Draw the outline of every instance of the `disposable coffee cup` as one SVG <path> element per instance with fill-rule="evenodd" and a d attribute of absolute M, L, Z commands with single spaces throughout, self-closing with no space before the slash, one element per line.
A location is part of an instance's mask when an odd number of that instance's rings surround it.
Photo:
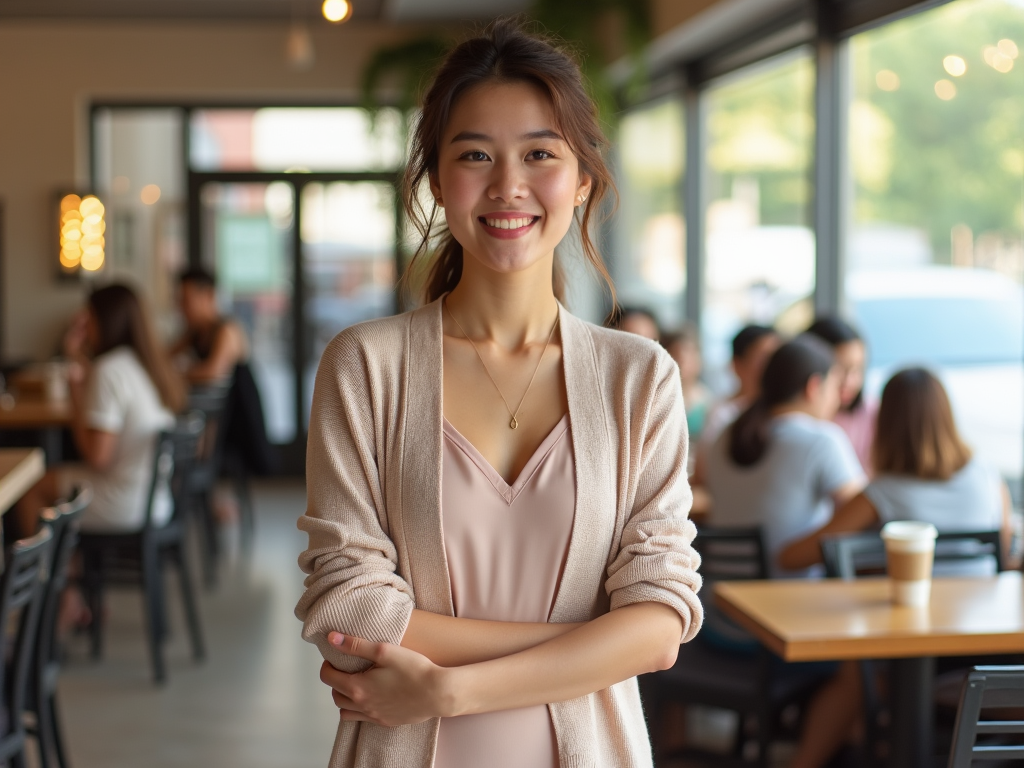
<path fill-rule="evenodd" d="M 914 521 L 894 521 L 886 524 L 880 533 L 886 545 L 887 568 L 891 586 L 891 598 L 895 605 L 918 607 L 927 605 L 930 598 L 932 569 L 937 531 L 932 524 Z"/>

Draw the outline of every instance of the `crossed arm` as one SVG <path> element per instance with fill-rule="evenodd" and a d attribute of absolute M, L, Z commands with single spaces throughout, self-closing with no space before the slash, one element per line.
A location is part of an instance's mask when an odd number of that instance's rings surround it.
<path fill-rule="evenodd" d="M 647 602 L 628 605 L 581 624 L 526 624 L 458 619 L 415 610 L 401 646 L 376 643 L 331 632 L 329 640 L 340 652 L 370 661 L 374 665 L 364 672 L 351 674 L 339 671 L 324 661 L 320 678 L 333 689 L 333 698 L 344 720 L 368 721 L 387 726 L 419 722 L 434 717 L 447 717 L 529 706 L 571 699 L 605 688 L 639 674 L 667 668 L 674 663 L 684 625 L 675 609 L 660 603 Z"/>

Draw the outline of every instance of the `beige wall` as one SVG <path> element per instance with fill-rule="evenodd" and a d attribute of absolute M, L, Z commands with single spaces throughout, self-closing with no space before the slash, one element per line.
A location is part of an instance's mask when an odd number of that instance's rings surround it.
<path fill-rule="evenodd" d="M 3 307 L 3 359 L 44 359 L 53 352 L 64 323 L 82 301 L 83 287 L 56 281 L 52 215 L 53 195 L 60 189 L 88 182 L 87 122 L 89 102 L 102 99 L 191 100 L 355 99 L 363 61 L 378 46 L 395 40 L 404 32 L 376 24 L 355 22 L 335 28 L 321 22 L 311 24 L 317 56 L 313 68 L 299 73 L 286 66 L 284 51 L 288 25 L 284 23 L 159 23 L 123 22 L 88 23 L 0 22 L 0 201 L 4 206 L 3 239 L 4 264 L 0 279 Z"/>

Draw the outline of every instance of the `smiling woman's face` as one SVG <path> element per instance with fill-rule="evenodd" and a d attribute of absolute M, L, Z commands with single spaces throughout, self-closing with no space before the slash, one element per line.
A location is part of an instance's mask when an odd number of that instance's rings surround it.
<path fill-rule="evenodd" d="M 503 273 L 524 270 L 551 256 L 571 225 L 574 210 L 590 192 L 590 178 L 581 178 L 578 162 L 557 127 L 551 103 L 541 89 L 525 83 L 488 83 L 469 90 L 456 102 L 440 144 L 437 174 L 430 177 L 431 191 L 444 207 L 448 226 L 468 258 L 473 258 L 486 268 Z"/>

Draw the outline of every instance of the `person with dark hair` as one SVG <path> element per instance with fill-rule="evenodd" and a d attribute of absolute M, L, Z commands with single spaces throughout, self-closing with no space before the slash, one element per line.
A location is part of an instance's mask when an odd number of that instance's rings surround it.
<path fill-rule="evenodd" d="M 708 485 L 714 500 L 709 524 L 721 527 L 760 527 L 765 540 L 771 573 L 777 577 L 807 576 L 809 572 L 785 568 L 778 559 L 779 552 L 794 538 L 799 538 L 827 521 L 835 507 L 839 507 L 862 490 L 866 479 L 844 432 L 830 421 L 839 405 L 839 377 L 831 350 L 822 340 L 804 335 L 779 347 L 765 367 L 760 394 L 716 443 L 708 458 Z M 861 693 L 857 667 L 852 661 L 843 663 L 807 706 L 803 733 L 791 766 L 795 768 L 819 768 L 827 763 L 847 739 L 860 710 Z"/>
<path fill-rule="evenodd" d="M 690 509 L 685 412 L 677 366 L 657 343 L 575 319 L 560 303 L 566 285 L 555 254 L 570 231 L 600 275 L 611 283 L 590 234 L 592 219 L 613 187 L 596 113 L 575 60 L 561 48 L 501 19 L 484 34 L 457 45 L 441 65 L 427 93 L 411 140 L 403 199 L 423 238 L 408 275 L 427 274 L 424 306 L 409 313 L 356 325 L 339 333 L 323 354 L 315 385 L 307 452 L 307 511 L 298 523 L 310 541 L 299 562 L 308 577 L 296 614 L 326 660 L 320 672 L 342 714 L 331 764 L 452 768 L 553 768 L 559 765 L 651 765 L 651 751 L 635 676 L 673 665 L 680 643 L 694 637 L 702 621 Z M 432 266 L 421 271 L 417 262 L 434 251 Z"/>
<path fill-rule="evenodd" d="M 691 325 L 686 325 L 680 332 L 663 337 L 662 343 L 679 368 L 684 400 L 687 416 L 687 423 L 690 441 L 696 441 L 700 438 L 711 402 L 711 393 L 701 380 L 702 362 L 699 332 Z"/>
<path fill-rule="evenodd" d="M 1002 531 L 1004 553 L 1009 554 L 1012 533 L 1009 491 L 997 470 L 973 455 L 958 433 L 949 400 L 942 383 L 930 372 L 919 367 L 897 372 L 883 389 L 872 453 L 874 478 L 862 492 L 840 508 L 826 525 L 787 546 L 780 555 L 781 562 L 788 568 L 804 568 L 821 561 L 819 541 L 822 536 L 872 529 L 892 520 L 916 520 L 933 524 L 941 533 L 963 531 Z"/>
<path fill-rule="evenodd" d="M 172 356 L 178 360 L 185 358 L 182 366 L 184 374 L 189 382 L 204 384 L 230 381 L 237 365 L 248 359 L 248 342 L 244 329 L 234 320 L 222 316 L 217 305 L 215 278 L 211 273 L 199 267 L 192 267 L 179 275 L 179 304 L 186 330 L 171 350 Z"/>
<path fill-rule="evenodd" d="M 753 324 L 743 327 L 732 339 L 732 356 L 730 365 L 738 384 L 734 393 L 710 406 L 697 446 L 692 482 L 699 487 L 705 485 L 707 456 L 719 437 L 757 397 L 760 391 L 762 375 L 766 364 L 781 343 L 781 338 L 775 330 L 766 326 Z"/>
<path fill-rule="evenodd" d="M 832 347 L 840 377 L 840 407 L 833 420 L 846 432 L 866 473 L 871 471 L 871 451 L 878 409 L 876 402 L 867 400 L 864 391 L 864 385 L 867 354 L 866 344 L 854 327 L 837 317 L 826 316 L 817 318 L 806 332 L 821 339 Z"/>
<path fill-rule="evenodd" d="M 134 291 L 126 285 L 111 285 L 92 292 L 84 311 L 77 315 L 64 339 L 65 354 L 73 361 L 69 387 L 73 412 L 72 433 L 84 465 L 66 465 L 53 469 L 17 505 L 18 522 L 22 535 L 31 535 L 37 524 L 39 510 L 67 493 L 76 482 L 87 480 L 93 488 L 93 499 L 82 518 L 82 528 L 87 530 L 120 532 L 140 529 L 143 525 L 157 433 L 174 424 L 174 414 L 184 408 L 184 387 L 166 360 L 151 329 L 149 319 Z M 153 520 L 158 525 L 168 520 L 172 510 L 168 489 L 159 489 Z"/>
<path fill-rule="evenodd" d="M 661 333 L 659 322 L 653 312 L 646 308 L 635 306 L 618 307 L 613 314 L 610 327 L 644 337 L 653 341 L 660 341 Z"/>
<path fill-rule="evenodd" d="M 780 347 L 771 358 L 763 373 L 761 393 L 715 444 L 708 458 L 708 487 L 715 501 L 711 523 L 720 526 L 762 526 L 775 575 L 790 575 L 776 564 L 775 557 L 786 543 L 827 522 L 834 507 L 842 504 L 864 488 L 865 477 L 843 431 L 830 422 L 839 404 L 839 381 L 830 347 L 815 337 L 803 336 Z"/>

